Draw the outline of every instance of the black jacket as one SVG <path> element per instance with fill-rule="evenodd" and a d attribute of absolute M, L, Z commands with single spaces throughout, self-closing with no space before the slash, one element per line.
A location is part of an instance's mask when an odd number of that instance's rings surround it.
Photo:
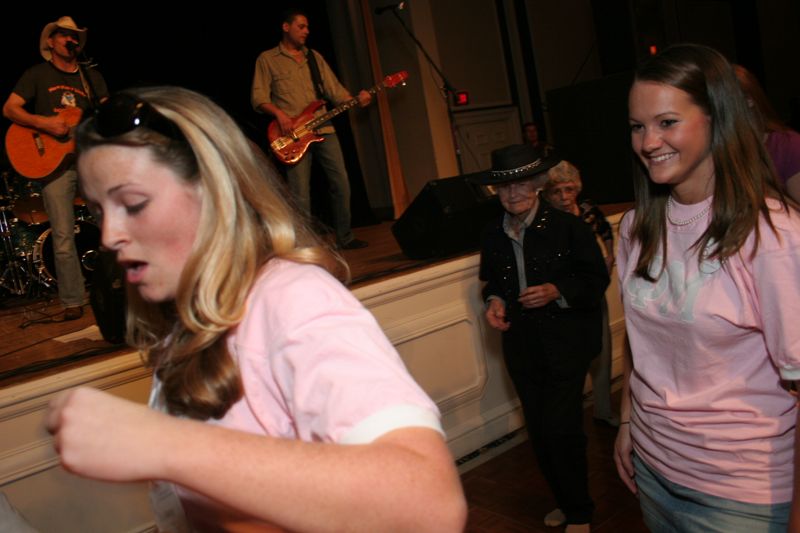
<path fill-rule="evenodd" d="M 516 263 L 511 241 L 502 228 L 502 217 L 488 227 L 483 236 L 479 279 L 486 282 L 483 292 L 484 300 L 494 294 L 506 302 L 506 318 L 512 323 L 509 332 L 521 327 L 537 329 L 536 334 L 546 337 L 544 341 L 558 350 L 569 349 L 587 353 L 591 358 L 599 352 L 601 331 L 601 303 L 610 280 L 607 269 L 591 228 L 578 217 L 558 210 L 541 199 L 538 211 L 532 223 L 525 231 L 523 249 L 528 287 L 550 282 L 556 286 L 569 307 L 563 309 L 555 301 L 536 309 L 524 309 L 517 300 L 520 292 Z"/>

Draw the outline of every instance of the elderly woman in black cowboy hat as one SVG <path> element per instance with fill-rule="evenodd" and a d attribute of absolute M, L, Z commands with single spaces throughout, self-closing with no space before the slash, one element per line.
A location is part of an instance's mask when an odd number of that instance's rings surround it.
<path fill-rule="evenodd" d="M 579 219 L 556 209 L 540 198 L 538 192 L 547 180 L 547 171 L 560 161 L 553 153 L 547 156 L 531 145 L 512 145 L 492 152 L 492 170 L 478 178 L 479 183 L 494 186 L 506 213 L 486 230 L 483 241 L 479 278 L 487 283 L 482 292 L 487 305 L 486 316 L 490 326 L 503 332 L 503 348 L 506 365 L 521 402 L 529 435 L 541 469 L 559 506 L 545 517 L 545 525 L 552 526 L 566 525 L 569 532 L 588 531 L 593 508 L 587 485 L 586 440 L 582 426 L 582 394 L 585 376 L 591 359 L 599 352 L 601 339 L 601 302 L 610 278 L 590 228 Z"/>

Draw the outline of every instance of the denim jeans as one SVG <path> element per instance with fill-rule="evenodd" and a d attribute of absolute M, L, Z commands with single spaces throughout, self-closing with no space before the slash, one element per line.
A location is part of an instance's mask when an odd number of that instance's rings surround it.
<path fill-rule="evenodd" d="M 310 192 L 310 183 L 312 158 L 316 158 L 326 173 L 337 242 L 341 244 L 345 244 L 355 239 L 351 229 L 350 194 L 349 179 L 346 171 L 345 164 L 340 145 L 336 134 L 325 134 L 322 142 L 311 143 L 307 155 L 296 164 L 287 169 L 288 185 L 299 207 L 309 214 L 311 209 Z"/>
<path fill-rule="evenodd" d="M 639 491 L 639 499 L 645 524 L 654 533 L 772 533 L 785 532 L 787 528 L 791 503 L 769 504 L 752 504 L 709 495 L 671 482 L 651 469 L 638 457 L 634 456 L 635 478 Z"/>
<path fill-rule="evenodd" d="M 68 170 L 45 186 L 41 192 L 50 223 L 59 298 L 64 307 L 77 307 L 85 303 L 85 285 L 75 241 L 75 225 L 74 202 L 77 186 L 77 172 L 73 170 Z"/>

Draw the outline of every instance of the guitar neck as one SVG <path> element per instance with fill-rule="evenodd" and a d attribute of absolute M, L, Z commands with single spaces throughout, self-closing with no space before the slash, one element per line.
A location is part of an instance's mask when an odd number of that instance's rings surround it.
<path fill-rule="evenodd" d="M 360 104 L 357 97 L 354 97 L 323 114 L 316 117 L 305 125 L 306 128 L 311 129 L 315 129 L 342 113 Z M 373 96 L 385 89 L 385 83 L 380 83 L 367 90 L 368 93 Z"/>

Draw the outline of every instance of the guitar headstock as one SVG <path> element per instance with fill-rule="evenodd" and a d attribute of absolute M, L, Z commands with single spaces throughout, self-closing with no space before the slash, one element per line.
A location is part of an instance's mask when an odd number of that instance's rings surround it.
<path fill-rule="evenodd" d="M 408 77 L 408 71 L 400 71 L 393 74 L 386 76 L 383 81 L 383 85 L 388 88 L 392 88 L 398 85 L 404 85 Z"/>

